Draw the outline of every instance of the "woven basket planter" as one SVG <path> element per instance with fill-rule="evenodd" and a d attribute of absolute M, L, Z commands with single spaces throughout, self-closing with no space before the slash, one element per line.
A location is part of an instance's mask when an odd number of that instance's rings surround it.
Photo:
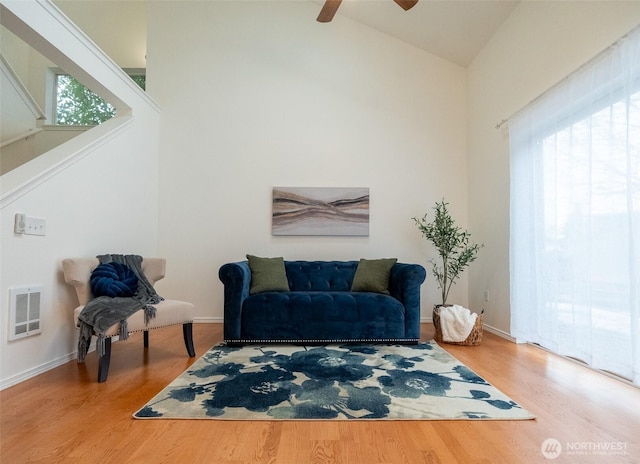
<path fill-rule="evenodd" d="M 433 312 L 433 322 L 435 329 L 435 340 L 439 343 L 445 343 L 454 345 L 469 346 L 475 346 L 480 345 L 483 333 L 483 318 L 484 310 L 477 316 L 475 324 L 467 338 L 463 341 L 459 342 L 445 341 L 443 340 L 440 322 L 440 305 L 435 305 Z"/>

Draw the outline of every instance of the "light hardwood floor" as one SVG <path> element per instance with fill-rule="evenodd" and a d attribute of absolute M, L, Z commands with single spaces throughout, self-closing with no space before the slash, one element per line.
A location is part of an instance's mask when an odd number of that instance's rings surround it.
<path fill-rule="evenodd" d="M 274 421 L 160 420 L 134 420 L 131 415 L 193 362 L 187 356 L 182 340 L 181 326 L 151 332 L 149 351 L 143 351 L 141 334 L 132 335 L 128 341 L 114 343 L 109 378 L 103 385 L 96 382 L 96 353 L 90 353 L 85 364 L 71 362 L 0 392 L 0 460 L 1 464 L 42 463 L 195 463 L 228 464 L 266 463 L 298 464 L 313 463 L 349 464 L 400 463 L 528 463 L 547 462 L 540 447 L 547 438 L 556 439 L 564 449 L 552 462 L 599 463 L 640 463 L 640 390 L 532 346 L 517 345 L 485 332 L 482 344 L 476 348 L 444 345 L 445 349 L 535 415 L 538 419 L 523 421 Z M 222 326 L 218 324 L 195 324 L 194 335 L 197 357 L 222 339 Z M 424 323 L 422 340 L 433 338 L 433 327 Z"/>

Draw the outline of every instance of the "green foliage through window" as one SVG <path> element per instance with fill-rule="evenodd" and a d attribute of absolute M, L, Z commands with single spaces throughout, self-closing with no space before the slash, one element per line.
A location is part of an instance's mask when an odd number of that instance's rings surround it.
<path fill-rule="evenodd" d="M 70 75 L 57 74 L 56 97 L 56 116 L 55 124 L 60 125 L 97 125 L 111 118 L 115 115 L 115 109 L 103 99 L 83 85 Z M 131 77 L 144 91 L 146 82 L 146 75 L 132 75 Z"/>
<path fill-rule="evenodd" d="M 138 74 L 140 75 L 129 75 L 132 79 L 141 89 L 146 90 L 146 75 L 142 74 Z"/>

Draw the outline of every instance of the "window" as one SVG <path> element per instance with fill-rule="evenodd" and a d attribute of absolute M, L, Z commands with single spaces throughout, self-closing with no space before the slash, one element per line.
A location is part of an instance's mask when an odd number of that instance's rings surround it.
<path fill-rule="evenodd" d="M 511 291 L 512 333 L 516 338 L 537 343 L 561 354 L 578 358 L 592 366 L 624 376 L 640 386 L 640 30 L 638 28 L 509 120 L 511 173 Z"/>
<path fill-rule="evenodd" d="M 61 70 L 54 70 L 52 88 L 53 99 L 55 103 L 53 107 L 53 115 L 51 119 L 55 125 L 97 125 L 115 116 L 115 109 L 103 99 L 72 77 Z M 144 90 L 146 83 L 146 76 L 143 70 L 126 70 L 132 79 Z"/>

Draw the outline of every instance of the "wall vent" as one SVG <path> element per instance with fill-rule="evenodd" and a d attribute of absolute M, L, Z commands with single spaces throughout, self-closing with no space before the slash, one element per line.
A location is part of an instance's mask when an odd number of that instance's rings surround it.
<path fill-rule="evenodd" d="M 14 340 L 41 333 L 41 299 L 43 288 L 42 286 L 28 286 L 30 287 L 10 288 L 10 315 L 9 340 Z"/>

